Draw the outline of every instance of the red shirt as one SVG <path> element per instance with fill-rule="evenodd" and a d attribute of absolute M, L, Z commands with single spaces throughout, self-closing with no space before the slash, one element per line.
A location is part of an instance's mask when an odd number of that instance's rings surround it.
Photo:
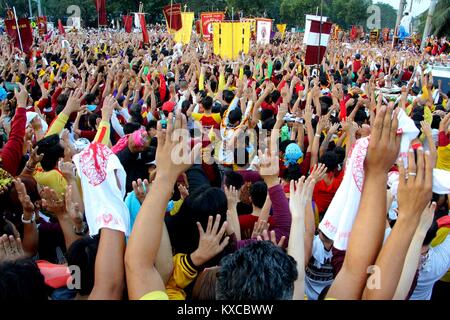
<path fill-rule="evenodd" d="M 328 208 L 343 179 L 344 175 L 344 170 L 340 170 L 342 171 L 337 175 L 339 176 L 334 177 L 332 181 L 328 186 L 324 179 L 316 184 L 313 193 L 313 198 L 315 202 L 320 213 L 325 212 Z"/>
<path fill-rule="evenodd" d="M 360 69 L 362 65 L 361 66 L 361 61 L 359 60 L 354 60 L 353 65 L 353 72 L 356 74 Z"/>
<path fill-rule="evenodd" d="M 247 214 L 245 215 L 241 215 L 240 214 L 239 219 L 241 234 L 241 238 L 242 240 L 247 239 L 251 239 L 251 235 L 252 235 L 255 223 L 258 221 L 259 217 L 251 214 Z M 272 226 L 273 222 L 273 221 L 272 217 L 269 217 L 268 221 Z"/>

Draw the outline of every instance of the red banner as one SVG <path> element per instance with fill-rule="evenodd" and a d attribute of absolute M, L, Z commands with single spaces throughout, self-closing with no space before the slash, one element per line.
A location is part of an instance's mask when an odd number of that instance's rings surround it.
<path fill-rule="evenodd" d="M 105 26 L 108 24 L 107 21 L 106 4 L 106 0 L 95 0 L 96 12 L 97 10 L 98 16 L 98 25 L 101 26 Z"/>
<path fill-rule="evenodd" d="M 168 28 L 172 31 L 177 31 L 181 29 L 182 27 L 181 8 L 181 4 L 175 4 L 171 5 L 168 5 L 163 8 L 163 12 L 167 22 Z"/>
<path fill-rule="evenodd" d="M 149 42 L 149 36 L 146 24 L 145 16 L 144 14 L 140 14 L 140 24 L 142 31 L 143 39 L 143 43 L 148 44 Z"/>
<path fill-rule="evenodd" d="M 133 20 L 133 16 L 128 15 L 121 17 L 123 18 L 123 22 L 125 30 L 127 33 L 131 33 L 132 29 Z"/>
<path fill-rule="evenodd" d="M 45 36 L 43 35 L 47 34 L 47 18 L 46 16 L 42 16 L 37 18 L 37 23 L 40 37 L 41 36 Z"/>
<path fill-rule="evenodd" d="M 17 32 L 17 28 L 15 20 L 5 20 L 5 25 L 7 34 L 12 40 L 15 47 L 20 48 L 20 40 L 22 42 L 23 51 L 28 53 L 30 48 L 33 43 L 33 36 L 31 27 L 30 22 L 28 18 L 18 18 L 18 23 L 20 35 L 20 39 L 19 41 L 19 35 Z"/>
<path fill-rule="evenodd" d="M 58 19 L 58 28 L 60 35 L 65 35 L 65 30 L 62 23 L 61 19 Z"/>
<path fill-rule="evenodd" d="M 212 22 L 220 21 L 224 21 L 225 13 L 223 12 L 208 12 L 206 13 L 201 13 L 201 27 L 203 38 L 206 41 L 212 41 L 213 39 L 213 27 Z"/>

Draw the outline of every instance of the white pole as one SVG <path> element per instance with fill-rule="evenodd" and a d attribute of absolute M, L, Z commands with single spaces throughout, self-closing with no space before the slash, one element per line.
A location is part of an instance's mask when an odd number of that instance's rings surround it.
<path fill-rule="evenodd" d="M 23 52 L 22 38 L 21 40 L 21 38 L 19 26 L 17 17 L 15 7 L 13 7 L 14 16 L 15 20 L 17 33 L 18 35 L 20 47 Z"/>
<path fill-rule="evenodd" d="M 428 14 L 424 30 L 422 39 L 421 48 L 422 50 L 425 46 L 426 42 L 426 40 L 431 32 L 431 22 L 433 18 L 434 13 L 436 8 L 437 2 L 437 0 L 431 0 L 430 6 L 428 12 Z"/>
<path fill-rule="evenodd" d="M 38 10 L 38 16 L 42 16 L 42 15 L 41 0 L 37 0 Z"/>
<path fill-rule="evenodd" d="M 31 0 L 28 0 L 29 12 L 30 16 L 28 17 L 31 19 L 33 15 L 32 10 Z"/>

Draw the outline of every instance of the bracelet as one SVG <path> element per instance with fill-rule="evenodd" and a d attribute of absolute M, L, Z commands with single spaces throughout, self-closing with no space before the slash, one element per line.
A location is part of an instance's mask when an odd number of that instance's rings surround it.
<path fill-rule="evenodd" d="M 35 213 L 33 213 L 32 218 L 29 220 L 25 220 L 24 218 L 24 214 L 22 214 L 21 219 L 22 223 L 25 224 L 33 224 L 31 223 L 35 222 L 35 217 L 36 219 Z"/>
<path fill-rule="evenodd" d="M 315 137 L 319 137 L 320 139 L 321 135 L 319 134 L 315 134 Z"/>
<path fill-rule="evenodd" d="M 28 163 L 28 161 L 25 166 L 29 171 L 34 171 L 35 170 L 35 166 L 30 166 Z"/>

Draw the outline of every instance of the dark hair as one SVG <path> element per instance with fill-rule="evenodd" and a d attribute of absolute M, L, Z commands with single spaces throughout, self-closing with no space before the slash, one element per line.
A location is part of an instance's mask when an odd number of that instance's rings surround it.
<path fill-rule="evenodd" d="M 0 263 L 0 301 L 11 300 L 42 301 L 48 300 L 47 288 L 44 281 L 44 277 L 41 273 L 36 263 L 30 259 L 20 259 L 13 261 L 5 261 Z"/>
<path fill-rule="evenodd" d="M 326 151 L 320 158 L 319 163 L 325 164 L 325 165 L 327 168 L 327 172 L 331 172 L 338 168 L 339 163 L 339 159 L 337 154 L 335 152 L 331 151 Z"/>
<path fill-rule="evenodd" d="M 224 182 L 227 187 L 233 186 L 234 187 L 238 190 L 243 186 L 244 182 L 244 178 L 239 173 L 232 171 L 230 171 L 225 174 L 225 180 Z"/>
<path fill-rule="evenodd" d="M 230 111 L 228 116 L 229 122 L 229 123 L 233 124 L 242 120 L 242 112 L 240 108 L 236 108 L 231 111 Z"/>
<path fill-rule="evenodd" d="M 172 246 L 176 253 L 191 253 L 197 249 L 199 241 L 199 234 L 196 222 L 200 222 L 204 229 L 206 228 L 209 216 L 221 215 L 221 224 L 226 220 L 227 214 L 227 199 L 223 190 L 207 185 L 202 185 L 189 194 L 183 203 L 178 214 L 175 216 L 166 217 L 166 222 Z M 211 261 L 217 263 L 218 261 Z"/>
<path fill-rule="evenodd" d="M 99 243 L 99 236 L 93 237 L 84 237 L 73 242 L 69 248 L 67 252 L 67 260 L 69 265 L 75 265 L 79 267 L 81 276 L 79 293 L 82 295 L 88 295 L 92 290 L 94 286 L 95 262 L 96 257 Z"/>
<path fill-rule="evenodd" d="M 273 118 L 274 114 L 273 110 L 271 109 L 262 109 L 261 114 L 261 121 L 263 122 L 267 120 L 268 119 L 269 119 Z"/>
<path fill-rule="evenodd" d="M 146 130 L 155 129 L 157 128 L 157 121 L 155 120 L 150 120 L 150 122 L 149 120 L 146 128 L 148 129 Z"/>
<path fill-rule="evenodd" d="M 131 116 L 131 121 L 134 122 L 141 124 L 143 123 L 142 108 L 142 106 L 138 103 L 134 103 L 130 108 L 129 113 Z"/>
<path fill-rule="evenodd" d="M 134 122 L 129 122 L 125 124 L 124 123 L 123 129 L 125 134 L 130 134 L 140 129 L 141 127 L 142 126 L 138 123 Z"/>
<path fill-rule="evenodd" d="M 64 156 L 64 149 L 60 143 L 60 138 L 58 134 L 54 134 L 44 138 L 37 143 L 37 150 L 38 154 L 44 154 L 43 158 L 40 163 L 44 171 L 49 171 L 55 169 L 56 166 L 60 158 Z"/>
<path fill-rule="evenodd" d="M 229 104 L 232 102 L 235 96 L 235 95 L 232 91 L 228 90 L 224 90 L 223 93 L 223 97 L 225 102 Z"/>
<path fill-rule="evenodd" d="M 301 175 L 301 170 L 300 165 L 296 163 L 297 164 L 291 164 L 284 170 L 283 175 L 283 179 L 287 181 L 291 181 L 292 180 L 296 181 L 301 178 L 302 174 Z"/>
<path fill-rule="evenodd" d="M 209 96 L 207 96 L 203 98 L 202 101 L 203 108 L 206 110 L 211 110 L 213 103 L 213 98 Z"/>
<path fill-rule="evenodd" d="M 253 205 L 254 205 L 258 208 L 262 208 L 263 207 L 266 200 L 267 194 L 268 189 L 266 183 L 262 181 L 258 181 L 258 182 L 253 183 L 250 188 L 250 195 Z"/>
<path fill-rule="evenodd" d="M 90 114 L 88 117 L 88 122 L 89 126 L 93 129 L 95 129 L 97 124 L 97 119 L 101 118 L 100 115 L 93 113 L 95 114 Z"/>
<path fill-rule="evenodd" d="M 262 129 L 265 130 L 272 130 L 274 128 L 276 121 L 274 118 L 270 118 L 266 120 L 265 120 L 262 125 Z"/>
<path fill-rule="evenodd" d="M 292 257 L 288 255 L 280 248 L 268 241 L 257 241 L 225 257 L 221 261 L 221 268 L 217 277 L 216 296 L 218 300 L 284 300 L 293 299 L 294 283 L 298 276 L 297 265 L 296 261 Z"/>
<path fill-rule="evenodd" d="M 85 100 L 86 104 L 91 104 L 95 101 L 96 97 L 96 95 L 92 93 L 90 93 L 85 96 Z"/>

